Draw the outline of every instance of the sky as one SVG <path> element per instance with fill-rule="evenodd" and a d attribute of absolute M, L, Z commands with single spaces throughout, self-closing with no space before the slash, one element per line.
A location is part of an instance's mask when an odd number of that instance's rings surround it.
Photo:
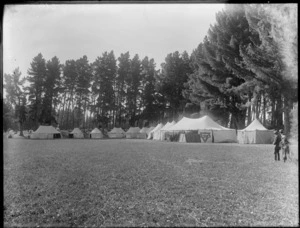
<path fill-rule="evenodd" d="M 225 8 L 224 4 L 190 4 L 64 4 L 49 4 L 5 5 L 3 21 L 3 73 L 12 74 L 15 68 L 19 67 L 22 76 L 26 76 L 31 63 L 34 57 L 41 53 L 46 61 L 50 60 L 56 55 L 62 64 L 67 60 L 72 59 L 76 60 L 86 55 L 90 63 L 94 62 L 96 58 L 106 52 L 114 51 L 116 59 L 123 53 L 128 51 L 132 59 L 136 53 L 142 61 L 143 57 L 153 58 L 156 64 L 156 69 L 160 69 L 161 64 L 169 53 L 187 51 L 189 55 L 203 40 L 210 26 L 215 23 L 215 14 Z"/>

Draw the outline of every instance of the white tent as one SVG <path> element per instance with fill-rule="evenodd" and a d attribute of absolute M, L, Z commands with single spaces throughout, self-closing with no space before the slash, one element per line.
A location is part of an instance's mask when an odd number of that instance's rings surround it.
<path fill-rule="evenodd" d="M 169 125 L 169 126 L 163 128 L 165 129 L 161 129 L 161 136 L 160 140 L 167 140 L 168 138 L 168 134 L 169 132 L 168 131 L 170 127 L 176 124 L 177 123 L 173 120 Z"/>
<path fill-rule="evenodd" d="M 94 128 L 90 133 L 90 135 L 89 133 L 90 138 L 103 138 L 103 134 L 98 128 Z"/>
<path fill-rule="evenodd" d="M 152 139 L 153 137 L 154 132 L 158 129 L 160 129 L 164 126 L 163 125 L 161 122 L 160 124 L 156 124 L 158 125 L 152 129 L 148 134 L 147 140 L 148 139 Z"/>
<path fill-rule="evenodd" d="M 38 129 L 31 134 L 30 137 L 32 139 L 49 139 L 62 138 L 61 133 L 58 131 L 52 126 L 48 126 L 40 125 Z"/>
<path fill-rule="evenodd" d="M 72 132 L 70 134 L 69 132 L 69 137 L 72 138 L 84 138 L 84 135 L 82 131 L 78 128 L 74 128 Z"/>
<path fill-rule="evenodd" d="M 172 126 L 176 124 L 176 122 L 174 121 L 172 122 L 170 122 L 166 123 L 166 125 L 160 129 L 160 137 L 159 139 L 163 141 L 164 140 L 166 140 L 166 133 L 168 129 Z"/>
<path fill-rule="evenodd" d="M 143 127 L 140 131 L 138 135 L 137 134 L 137 138 L 142 139 L 146 139 L 148 134 L 149 128 L 145 127 Z"/>
<path fill-rule="evenodd" d="M 242 144 L 271 144 L 273 140 L 274 134 L 272 130 L 268 130 L 261 124 L 259 120 L 255 119 L 249 126 L 242 130 L 238 130 L 238 134 L 237 139 L 238 137 L 238 142 Z"/>
<path fill-rule="evenodd" d="M 153 132 L 153 140 L 160 140 L 160 130 L 165 126 L 163 124 L 154 131 Z"/>
<path fill-rule="evenodd" d="M 121 128 L 117 128 L 115 127 L 109 132 L 108 133 L 109 138 L 124 138 L 125 136 L 125 131 Z"/>
<path fill-rule="evenodd" d="M 165 132 L 166 129 L 170 127 L 171 122 L 167 122 L 159 131 L 159 140 L 164 140 Z"/>
<path fill-rule="evenodd" d="M 197 131 L 200 136 L 201 140 L 201 142 L 233 142 L 237 142 L 236 130 L 232 129 L 226 128 L 213 121 L 209 116 L 203 116 L 203 117 L 195 119 L 184 117 L 176 124 L 170 127 L 167 131 L 172 132 L 193 131 Z"/>
<path fill-rule="evenodd" d="M 138 135 L 140 130 L 142 130 L 138 127 L 130 127 L 126 133 L 124 134 L 126 134 L 126 138 L 137 138 L 137 134 Z"/>

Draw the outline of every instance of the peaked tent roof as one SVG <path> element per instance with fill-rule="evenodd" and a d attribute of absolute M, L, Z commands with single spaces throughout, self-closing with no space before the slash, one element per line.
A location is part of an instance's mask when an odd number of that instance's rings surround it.
<path fill-rule="evenodd" d="M 126 133 L 138 133 L 141 129 L 138 127 L 130 127 Z"/>
<path fill-rule="evenodd" d="M 187 118 L 188 117 L 183 117 L 180 121 L 169 128 L 168 129 L 169 131 L 184 130 L 197 130 L 202 129 L 221 130 L 226 130 L 229 128 L 226 128 L 220 125 L 214 121 L 208 116 L 203 116 L 203 117 L 195 119 Z"/>
<path fill-rule="evenodd" d="M 160 122 L 155 128 L 150 131 L 150 133 L 152 133 L 156 131 L 157 129 L 161 129 L 163 126 L 162 122 L 161 124 Z"/>
<path fill-rule="evenodd" d="M 118 128 L 114 127 L 109 133 L 125 133 L 125 132 L 122 128 Z"/>
<path fill-rule="evenodd" d="M 258 119 L 255 119 L 253 122 L 244 129 L 243 130 L 251 131 L 252 130 L 267 130 L 260 122 Z"/>
<path fill-rule="evenodd" d="M 171 123 L 169 122 L 168 122 L 159 130 L 165 130 L 170 127 Z"/>
<path fill-rule="evenodd" d="M 165 125 L 161 124 L 158 126 L 157 127 L 157 128 L 153 130 L 153 134 L 154 133 L 162 129 Z"/>
<path fill-rule="evenodd" d="M 90 134 L 95 133 L 102 133 L 98 128 L 94 128 L 90 133 Z"/>
<path fill-rule="evenodd" d="M 80 133 L 81 135 L 82 131 L 78 128 L 74 128 L 72 132 L 70 133 L 72 134 L 76 133 Z"/>
<path fill-rule="evenodd" d="M 41 125 L 39 127 L 34 133 L 47 133 L 56 134 L 60 134 L 60 132 L 56 130 L 53 126 L 49 126 Z"/>
<path fill-rule="evenodd" d="M 167 130 L 172 127 L 172 126 L 176 124 L 175 120 L 174 122 L 173 120 L 168 127 L 164 129 Z"/>

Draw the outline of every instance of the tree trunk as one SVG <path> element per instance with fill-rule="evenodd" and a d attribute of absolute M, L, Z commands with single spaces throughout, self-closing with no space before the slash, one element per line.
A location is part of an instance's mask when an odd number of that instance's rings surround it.
<path fill-rule="evenodd" d="M 285 96 L 284 99 L 284 134 L 288 137 L 290 137 L 291 123 L 291 119 L 290 114 L 293 106 L 292 101 L 292 100 L 289 96 Z"/>
<path fill-rule="evenodd" d="M 261 94 L 259 94 L 257 98 L 256 107 L 256 119 L 260 120 L 259 116 L 260 118 L 260 114 L 261 110 L 260 111 L 261 104 L 261 100 L 260 102 L 261 98 Z"/>
<path fill-rule="evenodd" d="M 276 102 L 273 96 L 271 99 L 271 127 L 274 128 L 275 128 L 275 102 Z"/>
<path fill-rule="evenodd" d="M 263 123 L 264 127 L 266 123 L 266 100 L 265 93 L 263 93 Z"/>
<path fill-rule="evenodd" d="M 72 90 L 70 95 L 69 93 L 69 98 L 67 112 L 66 126 L 68 130 L 70 127 L 69 120 L 70 112 L 71 100 L 72 102 L 72 107 L 73 105 L 73 92 Z"/>
<path fill-rule="evenodd" d="M 251 116 L 252 112 L 251 107 L 251 101 L 252 97 L 250 93 L 249 96 L 248 101 L 250 104 L 248 107 L 248 111 L 247 109 L 248 114 L 247 119 L 247 125 L 249 125 L 252 121 L 252 117 Z"/>
<path fill-rule="evenodd" d="M 283 114 L 282 99 L 281 95 L 280 95 L 277 100 L 276 112 L 277 116 L 276 121 L 277 119 L 277 124 L 275 124 L 279 127 L 278 128 L 282 129 L 283 127 Z"/>
<path fill-rule="evenodd" d="M 83 121 L 83 129 L 85 129 L 86 123 L 86 109 L 87 103 L 86 105 L 87 101 L 85 98 L 84 108 Z"/>
<path fill-rule="evenodd" d="M 64 127 L 64 119 L 65 109 L 66 103 L 65 105 L 66 98 L 66 94 L 67 94 L 65 91 L 64 96 L 64 97 L 62 105 L 62 110 L 60 114 L 61 114 L 60 123 L 59 121 L 60 125 L 60 126 Z"/>
<path fill-rule="evenodd" d="M 19 124 L 20 136 L 23 136 L 24 138 L 23 129 L 23 125 L 22 121 L 19 121 Z"/>

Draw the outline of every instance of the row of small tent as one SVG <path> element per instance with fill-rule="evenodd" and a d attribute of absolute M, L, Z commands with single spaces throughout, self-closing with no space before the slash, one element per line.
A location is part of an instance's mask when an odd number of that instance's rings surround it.
<path fill-rule="evenodd" d="M 273 130 L 268 130 L 256 119 L 247 127 L 245 129 L 236 131 L 235 129 L 226 128 L 220 125 L 207 116 L 195 119 L 184 117 L 178 122 L 169 122 L 164 125 L 161 123 L 154 127 L 147 128 L 131 127 L 126 132 L 121 128 L 113 128 L 108 134 L 108 138 L 132 138 L 160 140 L 168 140 L 175 135 L 179 135 L 178 142 L 206 142 L 223 143 L 227 142 L 231 143 L 258 144 L 270 144 L 273 140 Z M 36 131 L 30 134 L 30 138 L 35 139 L 62 138 L 61 132 L 57 131 L 53 126 L 40 126 Z M 84 138 L 84 135 L 78 127 L 68 134 L 70 138 Z M 89 138 L 104 138 L 103 134 L 97 127 L 89 133 Z"/>
<path fill-rule="evenodd" d="M 118 128 L 114 127 L 108 134 L 109 138 L 135 138 L 146 139 L 148 134 L 154 127 L 147 128 L 145 127 L 141 129 L 138 127 L 130 127 L 126 133 L 122 128 Z M 23 131 L 23 133 L 26 138 L 29 136 L 29 138 L 34 139 L 48 139 L 63 138 L 62 133 L 56 129 L 52 126 L 45 126 L 41 125 L 37 130 L 31 133 L 28 131 Z M 74 128 L 74 130 L 68 134 L 69 138 L 84 138 L 84 135 L 82 131 L 78 128 Z M 104 136 L 102 132 L 97 128 L 94 128 L 89 134 L 89 138 L 104 138 Z M 11 129 L 8 133 L 8 137 L 17 138 L 18 138 L 20 132 L 15 132 Z"/>

